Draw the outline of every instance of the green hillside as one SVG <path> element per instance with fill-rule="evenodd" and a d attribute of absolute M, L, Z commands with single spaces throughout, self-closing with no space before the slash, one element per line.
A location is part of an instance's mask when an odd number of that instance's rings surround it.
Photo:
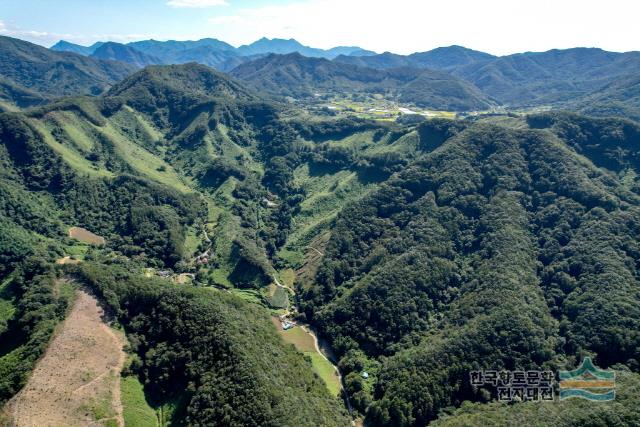
<path fill-rule="evenodd" d="M 466 380 L 470 369 L 563 368 L 576 362 L 583 354 L 595 354 L 598 366 L 607 367 L 620 363 L 637 366 L 638 327 L 637 260 L 639 206 L 638 185 L 636 177 L 637 124 L 612 120 L 593 121 L 576 116 L 539 116 L 528 119 L 532 128 L 481 123 L 433 128 L 431 124 L 421 126 L 422 145 L 428 151 L 365 198 L 347 206 L 337 218 L 322 263 L 305 295 L 305 312 L 329 338 L 344 367 L 352 403 L 365 412 L 372 425 L 421 425 L 436 418 L 441 410 L 464 401 L 486 399 L 481 389 L 472 389 Z M 622 147 L 632 145 L 627 157 L 615 158 L 612 146 Z M 366 366 L 375 375 L 364 382 L 356 366 Z"/>
<path fill-rule="evenodd" d="M 115 83 L 133 72 L 135 68 L 127 64 L 111 61 L 102 61 L 67 52 L 55 52 L 37 45 L 13 38 L 0 36 L 0 98 L 4 101 L 14 104 L 20 107 L 27 107 L 40 104 L 44 101 L 59 98 L 64 96 L 89 94 L 96 95 L 102 93 Z"/>
<path fill-rule="evenodd" d="M 129 361 L 123 382 L 128 399 L 142 404 L 147 419 L 154 410 L 170 425 L 343 426 L 360 417 L 370 426 L 472 425 L 480 420 L 505 424 L 533 416 L 530 404 L 498 405 L 492 388 L 470 386 L 469 371 L 483 369 L 574 369 L 586 355 L 599 366 L 620 372 L 620 399 L 612 404 L 588 407 L 588 416 L 605 424 L 633 425 L 639 421 L 633 394 L 639 369 L 640 161 L 640 125 L 629 120 L 556 113 L 473 117 L 461 120 L 370 121 L 343 114 L 339 120 L 278 102 L 236 80 L 203 65 L 150 66 L 116 83 L 99 96 L 73 96 L 27 110 L 0 113 L 0 374 L 0 402 L 5 402 L 22 387 L 70 305 L 70 294 L 58 279 L 71 278 L 94 292 L 127 335 Z M 286 315 L 315 332 L 342 376 L 347 406 L 317 375 L 317 361 L 298 352 L 278 335 Z M 487 102 L 480 93 L 440 74 L 395 70 L 394 78 L 411 77 L 415 91 L 439 102 Z M 553 425 L 560 411 L 539 402 L 541 425 Z M 71 237 L 70 227 L 80 227 L 102 238 L 93 244 Z M 570 404 L 567 425 L 581 424 L 583 405 Z M 350 80 L 330 74 L 337 87 Z"/>
<path fill-rule="evenodd" d="M 489 109 L 493 102 L 471 84 L 456 78 L 444 72 L 411 68 L 401 68 L 386 70 L 380 70 L 318 58 L 308 58 L 296 53 L 287 55 L 272 55 L 239 65 L 229 73 L 257 89 L 276 95 L 312 99 L 320 94 L 383 94 L 388 98 L 436 110 L 460 111 Z"/>

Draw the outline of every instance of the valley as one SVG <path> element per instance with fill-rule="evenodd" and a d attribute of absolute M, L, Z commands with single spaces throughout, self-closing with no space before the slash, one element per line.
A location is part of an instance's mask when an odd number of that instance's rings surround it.
<path fill-rule="evenodd" d="M 83 46 L 62 41 L 51 49 L 0 36 L 0 148 L 0 417 L 0 425 L 211 426 L 345 426 L 398 427 L 513 424 L 635 426 L 640 420 L 637 392 L 640 376 L 640 134 L 634 91 L 638 54 L 575 49 L 496 56 L 454 45 L 409 55 L 379 54 L 355 47 L 312 49 L 293 40 L 265 39 L 238 48 L 218 40 L 109 42 Z M 616 377 L 616 400 L 596 403 L 559 399 L 558 384 L 551 385 L 553 402 L 501 401 L 496 386 L 469 382 L 471 371 L 574 371 L 586 357 Z"/>

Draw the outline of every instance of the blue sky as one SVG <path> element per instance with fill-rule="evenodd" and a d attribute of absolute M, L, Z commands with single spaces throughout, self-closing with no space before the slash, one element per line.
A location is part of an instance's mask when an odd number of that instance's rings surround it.
<path fill-rule="evenodd" d="M 237 46 L 263 37 L 295 38 L 306 45 L 325 48 L 341 45 L 356 45 L 379 52 L 390 51 L 404 54 L 454 44 L 498 54 L 583 46 L 618 51 L 640 50 L 640 26 L 636 23 L 640 12 L 640 2 L 629 0 L 398 0 L 63 0 L 0 0 L 0 34 L 20 38 L 48 46 L 61 39 L 83 44 L 107 40 L 123 42 L 152 38 L 161 40 L 174 39 L 182 40 L 209 37 L 218 38 Z"/>

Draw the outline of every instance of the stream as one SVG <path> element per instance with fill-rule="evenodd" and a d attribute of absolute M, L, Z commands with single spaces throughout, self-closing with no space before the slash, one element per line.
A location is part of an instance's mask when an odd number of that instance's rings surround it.
<path fill-rule="evenodd" d="M 313 338 L 317 352 L 333 366 L 338 376 L 340 382 L 343 399 L 350 415 L 353 415 L 353 410 L 346 392 L 345 387 L 344 379 L 337 365 L 337 359 L 330 346 L 324 338 L 320 338 L 314 327 L 307 323 L 300 323 L 299 326 L 308 334 Z M 272 277 L 276 286 L 280 287 L 291 293 L 295 298 L 296 294 L 294 290 L 281 284 L 275 273 Z M 293 317 L 298 313 L 297 306 L 293 305 L 289 310 L 287 314 L 288 316 Z"/>

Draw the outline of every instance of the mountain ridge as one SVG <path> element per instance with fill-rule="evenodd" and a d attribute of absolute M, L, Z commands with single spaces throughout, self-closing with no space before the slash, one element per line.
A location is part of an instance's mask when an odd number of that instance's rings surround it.
<path fill-rule="evenodd" d="M 5 37 L 0 37 L 0 76 L 4 78 L 5 85 L 10 83 L 19 92 L 27 91 L 37 96 L 39 100 L 28 101 L 23 97 L 16 103 L 21 107 L 37 104 L 42 100 L 49 100 L 69 95 L 96 94 L 102 93 L 113 84 L 136 70 L 131 66 L 122 62 L 100 60 L 69 52 L 56 52 L 28 42 L 13 38 Z M 11 98 L 6 99 L 12 103 Z"/>
<path fill-rule="evenodd" d="M 266 57 L 241 64 L 230 72 L 232 76 L 249 83 L 255 88 L 282 96 L 291 96 L 301 98 L 313 98 L 317 92 L 341 93 L 382 93 L 393 92 L 392 97 L 396 97 L 401 101 L 435 109 L 475 110 L 488 108 L 491 102 L 471 85 L 444 72 L 406 68 L 379 70 L 348 64 L 342 64 L 322 58 L 309 58 L 297 53 L 283 55 L 273 54 Z"/>

